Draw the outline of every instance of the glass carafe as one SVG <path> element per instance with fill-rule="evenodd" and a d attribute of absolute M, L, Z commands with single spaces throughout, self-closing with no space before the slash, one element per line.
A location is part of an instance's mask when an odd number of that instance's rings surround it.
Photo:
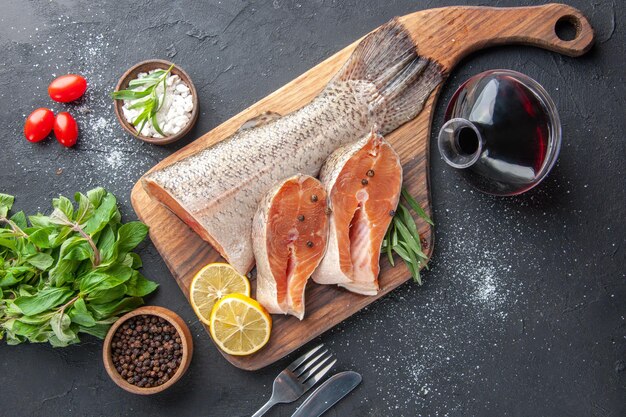
<path fill-rule="evenodd" d="M 438 146 L 443 159 L 451 166 L 455 168 L 478 190 L 495 195 L 516 195 L 531 189 L 544 179 L 555 163 L 559 152 L 561 141 L 561 125 L 555 105 L 545 89 L 534 80 L 521 73 L 509 70 L 491 70 L 472 77 L 456 91 L 447 108 L 446 121 L 439 133 Z"/>

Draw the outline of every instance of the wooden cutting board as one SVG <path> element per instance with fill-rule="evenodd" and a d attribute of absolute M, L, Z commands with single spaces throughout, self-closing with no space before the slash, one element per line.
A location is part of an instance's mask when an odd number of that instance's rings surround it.
<path fill-rule="evenodd" d="M 587 19 L 576 9 L 562 4 L 549 4 L 544 6 L 517 8 L 452 7 L 420 11 L 399 18 L 410 32 L 421 55 L 438 61 L 444 69 L 445 77 L 464 56 L 482 48 L 504 44 L 523 44 L 536 46 L 571 56 L 579 56 L 589 50 L 593 41 L 593 31 Z M 381 260 L 380 293 L 373 297 L 360 296 L 332 286 L 320 286 L 310 280 L 306 292 L 306 317 L 302 322 L 291 316 L 273 316 L 274 326 L 269 344 L 257 353 L 247 357 L 224 356 L 233 364 L 242 369 L 255 370 L 275 362 L 342 321 L 411 278 L 402 261 L 398 261 L 393 269 L 384 256 Z M 162 206 L 151 200 L 138 181 L 132 190 L 131 201 L 140 219 L 150 226 L 150 236 L 184 293 L 188 298 L 188 287 L 194 274 L 207 263 L 220 260 L 220 256 L 181 221 Z M 271 110 L 284 115 L 305 105 L 317 95 L 346 60 L 358 42 L 358 40 L 278 90 L 251 106 L 164 160 L 155 167 L 163 167 L 194 153 L 231 135 L 246 121 L 265 111 Z M 432 115 L 441 84 L 430 96 L 423 111 L 415 119 L 388 135 L 388 139 L 401 157 L 404 169 L 405 186 L 431 215 L 428 170 Z M 418 224 L 427 256 L 432 254 L 434 238 L 430 225 L 420 220 Z M 576 37 L 568 42 L 558 38 L 555 29 L 557 22 L 567 21 L 576 28 Z"/>

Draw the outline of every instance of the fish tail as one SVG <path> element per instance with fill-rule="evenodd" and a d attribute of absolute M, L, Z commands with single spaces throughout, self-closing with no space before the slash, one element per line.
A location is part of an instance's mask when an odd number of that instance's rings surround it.
<path fill-rule="evenodd" d="M 387 133 L 415 117 L 422 109 L 426 100 L 434 89 L 443 79 L 443 68 L 435 61 L 419 56 L 416 46 L 407 29 L 395 18 L 364 38 L 355 49 L 344 67 L 336 74 L 331 83 L 354 81 L 366 81 L 375 85 L 375 93 L 371 94 L 369 106 L 371 120 L 377 124 L 381 133 Z"/>

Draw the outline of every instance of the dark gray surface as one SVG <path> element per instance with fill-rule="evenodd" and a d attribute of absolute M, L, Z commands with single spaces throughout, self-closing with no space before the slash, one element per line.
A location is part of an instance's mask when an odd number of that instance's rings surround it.
<path fill-rule="evenodd" d="M 338 370 L 354 369 L 363 375 L 363 384 L 327 414 L 331 416 L 412 416 L 416 415 L 487 416 L 626 416 L 625 202 L 625 64 L 624 3 L 616 0 L 570 1 L 589 17 L 597 33 L 597 46 L 586 56 L 575 60 L 530 47 L 504 47 L 481 52 L 465 60 L 450 77 L 439 102 L 433 128 L 441 126 L 443 108 L 456 87 L 468 77 L 486 69 L 509 68 L 524 72 L 543 84 L 557 103 L 563 124 L 563 146 L 558 164 L 543 185 L 517 198 L 493 198 L 474 192 L 433 152 L 431 172 L 437 248 L 423 287 L 409 283 L 321 337 L 339 357 Z M 3 128 L 0 151 L 0 191 L 17 195 L 16 208 L 47 211 L 52 197 L 102 185 L 118 195 L 125 220 L 136 218 L 128 200 L 131 186 L 150 166 L 393 16 L 428 8 L 460 3 L 508 6 L 544 3 L 539 1 L 299 1 L 248 2 L 236 1 L 160 1 L 112 2 L 72 0 L 2 0 L 0 10 L 0 124 Z M 241 416 L 250 414 L 268 398 L 274 375 L 288 363 L 288 359 L 259 372 L 244 372 L 229 365 L 212 345 L 154 247 L 148 241 L 140 247 L 145 274 L 162 284 L 149 303 L 169 307 L 183 316 L 193 330 L 196 353 L 187 375 L 166 393 L 145 399 L 122 392 L 108 378 L 100 361 L 101 341 L 86 337 L 81 345 L 56 350 L 46 345 L 7 346 L 0 341 L 0 415 L 13 416 Z M 108 94 L 124 70 L 142 59 L 170 58 L 187 70 L 198 88 L 202 114 L 196 127 L 183 142 L 164 148 L 147 145 L 125 135 L 116 122 Z M 82 133 L 76 149 L 63 149 L 53 138 L 42 144 L 30 144 L 21 137 L 24 117 L 38 106 L 69 110 L 78 117 Z M 88 96 L 79 105 L 52 104 L 45 89 L 55 73 L 82 72 L 90 83 Z M 296 404 L 276 407 L 270 415 L 289 416 Z"/>

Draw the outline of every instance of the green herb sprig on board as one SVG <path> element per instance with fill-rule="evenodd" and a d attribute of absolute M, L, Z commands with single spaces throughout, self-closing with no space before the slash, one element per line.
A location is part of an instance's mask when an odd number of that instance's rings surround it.
<path fill-rule="evenodd" d="M 154 71 L 142 78 L 138 78 L 130 81 L 127 89 L 113 92 L 111 95 L 113 99 L 120 100 L 138 100 L 127 108 L 132 109 L 137 109 L 141 110 L 140 114 L 132 121 L 133 126 L 137 129 L 137 134 L 140 134 L 148 120 L 150 120 L 156 131 L 163 136 L 166 136 L 161 129 L 157 120 L 157 113 L 160 109 L 165 101 L 166 89 L 166 80 L 175 64 L 172 64 L 167 70 L 159 69 Z M 157 92 L 157 86 L 163 85 L 163 92 L 160 98 Z"/>
<path fill-rule="evenodd" d="M 395 266 L 393 255 L 394 252 L 400 256 L 407 266 L 415 282 L 422 285 L 420 270 L 422 266 L 427 267 L 428 257 L 423 253 L 421 245 L 421 239 L 414 219 L 408 207 L 404 205 L 401 200 L 398 206 L 383 242 L 382 249 L 386 254 L 391 265 Z M 401 192 L 403 199 L 416 214 L 431 225 L 435 225 L 423 209 L 404 187 Z"/>
<path fill-rule="evenodd" d="M 35 343 L 48 342 L 56 348 L 79 342 L 79 333 L 86 333 L 102 338 L 119 315 L 143 304 L 142 297 L 154 291 L 158 286 L 136 270 L 142 266 L 141 258 L 132 251 L 146 236 L 148 227 L 139 221 L 122 224 L 115 197 L 101 187 L 85 193 L 75 193 L 76 207 L 68 198 L 61 196 L 52 201 L 53 211 L 49 216 L 38 214 L 27 217 L 22 210 L 9 216 L 15 197 L 0 193 L 0 339 L 6 336 L 7 344 L 19 344 L 27 341 Z"/>

